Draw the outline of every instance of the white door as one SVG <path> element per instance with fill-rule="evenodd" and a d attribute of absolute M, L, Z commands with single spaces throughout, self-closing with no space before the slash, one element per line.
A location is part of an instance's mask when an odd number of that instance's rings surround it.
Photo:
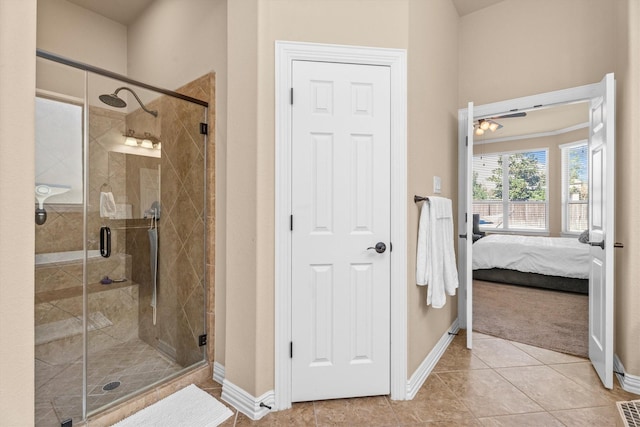
<path fill-rule="evenodd" d="M 459 242 L 458 246 L 459 256 L 459 263 L 458 270 L 460 274 L 460 281 L 463 285 L 459 293 L 459 301 L 458 306 L 460 323 L 462 328 L 466 328 L 467 334 L 467 348 L 472 349 L 473 312 L 472 314 L 473 300 L 472 257 L 473 196 L 472 187 L 473 176 L 472 169 L 473 157 L 474 115 L 473 102 L 469 102 L 465 117 L 463 112 L 459 117 L 459 131 L 460 135 L 459 142 L 459 201 L 460 205 L 458 226 L 459 232 Z"/>
<path fill-rule="evenodd" d="M 293 61 L 292 126 L 292 401 L 302 401 L 386 394 L 390 391 L 390 67 L 306 61 Z"/>
<path fill-rule="evenodd" d="M 615 189 L 614 184 L 615 138 L 614 134 L 615 120 L 615 82 L 613 74 L 607 74 L 600 83 L 598 95 L 590 101 L 589 166 L 589 233 L 590 246 L 589 309 L 589 356 L 593 365 L 605 387 L 613 388 L 613 326 L 614 282 L 614 203 Z"/>

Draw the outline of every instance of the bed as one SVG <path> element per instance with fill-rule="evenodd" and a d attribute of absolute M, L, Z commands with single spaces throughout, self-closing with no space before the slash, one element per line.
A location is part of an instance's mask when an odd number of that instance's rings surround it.
<path fill-rule="evenodd" d="M 579 242 L 577 238 L 571 238 L 494 234 L 490 234 L 477 240 L 473 245 L 473 279 L 528 286 L 588 294 L 589 262 L 589 245 Z"/>

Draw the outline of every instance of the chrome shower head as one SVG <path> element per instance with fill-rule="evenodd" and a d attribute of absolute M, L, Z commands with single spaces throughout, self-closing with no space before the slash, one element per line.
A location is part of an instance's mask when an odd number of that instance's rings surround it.
<path fill-rule="evenodd" d="M 127 87 L 120 87 L 112 94 L 104 94 L 99 96 L 100 101 L 104 103 L 113 107 L 119 108 L 123 108 L 127 105 L 125 101 L 118 97 L 118 92 L 122 90 L 126 90 L 132 93 L 135 98 L 138 102 L 143 110 L 157 118 L 158 112 L 154 110 L 147 109 L 138 96 L 133 90 Z"/>
<path fill-rule="evenodd" d="M 113 107 L 120 108 L 126 107 L 126 105 L 127 105 L 125 101 L 118 97 L 116 93 L 112 93 L 114 94 L 104 94 L 99 96 L 100 101 L 104 103 Z"/>

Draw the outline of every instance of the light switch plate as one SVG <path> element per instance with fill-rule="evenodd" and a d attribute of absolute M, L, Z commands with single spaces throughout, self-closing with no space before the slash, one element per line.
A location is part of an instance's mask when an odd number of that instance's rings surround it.
<path fill-rule="evenodd" d="M 441 192 L 441 177 L 437 176 L 434 176 L 433 181 L 433 190 L 434 194 L 440 194 Z"/>

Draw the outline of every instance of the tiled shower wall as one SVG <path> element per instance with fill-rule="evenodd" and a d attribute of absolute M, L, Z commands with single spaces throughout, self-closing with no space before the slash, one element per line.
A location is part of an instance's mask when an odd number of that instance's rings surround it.
<path fill-rule="evenodd" d="M 187 366 L 202 360 L 202 349 L 198 344 L 198 337 L 205 332 L 205 317 L 203 311 L 205 300 L 205 247 L 204 234 L 207 221 L 212 221 L 212 213 L 205 219 L 205 197 L 203 190 L 205 183 L 205 139 L 200 133 L 200 122 L 205 121 L 203 107 L 170 97 L 163 96 L 148 104 L 148 108 L 158 110 L 157 119 L 140 110 L 127 115 L 127 128 L 138 132 L 154 129 L 151 133 L 160 138 L 162 145 L 162 155 L 160 163 L 161 216 L 158 222 L 159 266 L 157 285 L 157 324 L 153 325 L 153 317 L 151 305 L 152 287 L 149 272 L 149 246 L 147 232 L 144 228 L 130 228 L 127 235 L 127 252 L 133 256 L 133 279 L 140 284 L 139 331 L 141 339 L 175 358 L 177 363 Z M 208 74 L 179 91 L 204 100 L 208 100 L 213 76 Z M 207 319 L 213 321 L 213 299 L 207 307 Z M 209 294 L 213 294 L 213 274 L 208 276 Z M 206 328 L 212 344 L 213 323 Z M 213 241 L 213 226 L 209 227 L 208 242 Z M 127 163 L 128 180 L 132 180 L 131 167 Z M 213 155 L 212 143 L 210 139 L 208 157 Z M 209 247 L 209 255 L 213 266 L 213 248 Z M 214 188 L 212 183 L 207 183 L 209 189 Z"/>
<path fill-rule="evenodd" d="M 204 165 L 204 137 L 199 134 L 199 123 L 205 120 L 202 107 L 164 96 L 148 104 L 149 108 L 160 110 L 158 119 L 140 110 L 127 114 L 97 107 L 90 107 L 89 116 L 90 172 L 88 211 L 88 249 L 99 249 L 99 227 L 107 224 L 112 230 L 112 254 L 127 254 L 126 271 L 132 282 L 139 284 L 139 336 L 147 342 L 176 357 L 176 361 L 184 366 L 202 360 L 202 351 L 197 342 L 198 336 L 206 330 L 208 334 L 207 359 L 213 364 L 214 298 L 214 221 L 215 155 L 213 126 L 215 122 L 214 99 L 214 74 L 208 74 L 177 90 L 182 93 L 211 103 L 207 120 L 211 129 L 207 139 L 207 164 Z M 104 219 L 99 216 L 100 191 L 112 191 L 117 204 L 130 204 L 134 218 L 139 217 L 139 168 L 155 168 L 159 161 L 161 172 L 162 214 L 158 227 L 161 251 L 158 279 L 158 322 L 153 326 L 150 303 L 151 293 L 149 271 L 148 219 Z M 36 226 L 36 253 L 82 250 L 82 206 L 46 204 L 48 219 L 44 225 Z M 138 133 L 149 132 L 162 140 L 162 159 L 111 152 L 109 146 L 120 144 L 127 129 L 133 129 Z M 201 192 L 205 181 L 209 192 L 206 198 Z M 206 316 L 201 305 L 206 294 Z M 208 233 L 206 248 L 204 240 L 205 228 Z M 204 290 L 205 276 L 208 290 Z M 36 293 L 41 286 L 36 282 Z"/>

